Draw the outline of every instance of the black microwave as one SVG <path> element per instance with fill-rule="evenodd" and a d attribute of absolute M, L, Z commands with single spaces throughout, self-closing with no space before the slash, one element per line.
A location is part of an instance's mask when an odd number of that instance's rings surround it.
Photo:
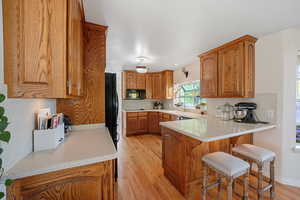
<path fill-rule="evenodd" d="M 131 89 L 127 89 L 126 92 L 126 99 L 131 100 L 142 100 L 146 98 L 146 90 L 139 90 Z"/>

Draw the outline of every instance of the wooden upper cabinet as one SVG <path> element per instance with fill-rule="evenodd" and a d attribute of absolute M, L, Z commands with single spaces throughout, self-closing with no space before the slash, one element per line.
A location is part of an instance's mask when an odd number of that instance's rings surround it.
<path fill-rule="evenodd" d="M 153 93 L 153 78 L 151 73 L 147 73 L 146 76 L 146 98 L 148 99 L 152 99 Z"/>
<path fill-rule="evenodd" d="M 221 50 L 219 51 L 218 64 L 218 72 L 219 77 L 218 78 L 219 82 L 218 87 L 219 85 L 219 96 L 226 97 L 243 97 L 244 95 L 244 73 L 243 50 L 243 42 L 241 42 L 237 44 Z"/>
<path fill-rule="evenodd" d="M 126 81 L 125 86 L 126 89 L 137 89 L 137 74 L 135 72 L 128 71 L 124 72 L 124 73 Z"/>
<path fill-rule="evenodd" d="M 258 40 L 252 36 L 246 35 L 222 46 L 200 55 L 201 69 L 200 68 L 201 74 L 201 96 L 208 98 L 249 98 L 254 97 L 255 89 L 255 42 Z"/>
<path fill-rule="evenodd" d="M 83 17 L 82 2 L 77 0 L 69 0 L 68 13 L 68 41 L 69 39 L 68 46 L 68 78 L 67 82 L 68 90 L 68 95 L 73 96 L 79 96 L 83 95 L 83 69 L 84 53 L 83 30 L 84 22 Z"/>
<path fill-rule="evenodd" d="M 173 77 L 173 72 L 174 71 L 168 70 L 162 72 L 162 86 L 163 90 L 162 97 L 165 99 L 172 99 L 173 97 L 173 84 L 174 86 Z"/>
<path fill-rule="evenodd" d="M 169 70 L 165 70 L 167 71 L 158 72 L 154 72 L 143 74 L 138 73 L 134 71 L 123 71 L 122 76 L 122 86 L 123 98 L 126 99 L 126 90 L 129 89 L 133 89 L 146 90 L 146 99 L 172 99 L 173 97 L 173 71 Z"/>
<path fill-rule="evenodd" d="M 162 74 L 160 73 L 153 73 L 152 77 L 153 81 L 153 88 L 152 95 L 152 99 L 161 99 L 163 97 L 162 82 Z"/>
<path fill-rule="evenodd" d="M 136 89 L 141 89 L 145 90 L 146 88 L 146 74 L 141 74 L 137 73 L 136 76 Z"/>
<path fill-rule="evenodd" d="M 216 97 L 218 96 L 218 54 L 216 53 L 211 53 L 204 57 L 201 57 L 201 62 L 200 60 L 201 66 L 200 72 L 201 88 L 201 97 L 207 98 Z"/>
<path fill-rule="evenodd" d="M 5 82 L 8 87 L 8 97 L 17 98 L 64 98 L 68 96 L 67 85 L 69 73 L 67 72 L 69 68 L 68 63 L 70 57 L 80 56 L 74 62 L 82 62 L 82 50 L 78 47 L 82 45 L 73 45 L 73 42 L 79 43 L 82 26 L 78 25 L 69 18 L 81 20 L 82 22 L 83 16 L 81 13 L 80 18 L 77 15 L 79 5 L 70 0 L 42 0 L 38 1 L 32 0 L 3 0 L 4 34 L 4 54 Z M 77 31 L 72 36 L 73 40 L 69 39 L 70 26 L 72 31 Z M 71 55 L 68 49 L 77 47 Z M 71 71 L 76 71 L 78 67 L 83 67 L 78 65 Z M 75 79 L 80 81 L 79 77 Z"/>

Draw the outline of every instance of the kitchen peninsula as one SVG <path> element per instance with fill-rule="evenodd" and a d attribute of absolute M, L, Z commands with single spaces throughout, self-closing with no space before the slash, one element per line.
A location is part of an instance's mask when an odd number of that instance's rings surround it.
<path fill-rule="evenodd" d="M 162 153 L 164 174 L 177 189 L 179 191 L 184 195 L 186 199 L 200 199 L 202 179 L 202 167 L 201 158 L 208 153 L 219 151 L 225 152 L 229 152 L 232 145 L 238 144 L 253 143 L 253 133 L 261 132 L 270 129 L 275 128 L 275 125 L 269 124 L 249 124 L 237 123 L 233 121 L 222 121 L 213 117 L 205 117 L 207 118 L 202 118 L 168 122 L 161 122 L 160 124 L 162 128 Z"/>

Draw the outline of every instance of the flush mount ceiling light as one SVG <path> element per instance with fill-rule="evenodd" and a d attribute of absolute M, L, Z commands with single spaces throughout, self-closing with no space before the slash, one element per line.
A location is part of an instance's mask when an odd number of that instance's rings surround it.
<path fill-rule="evenodd" d="M 147 73 L 148 69 L 145 65 L 142 65 L 142 64 L 147 58 L 148 57 L 140 56 L 136 58 L 136 59 L 139 64 L 140 65 L 136 66 L 136 71 L 139 73 Z"/>
<path fill-rule="evenodd" d="M 136 66 L 136 71 L 139 73 L 147 73 L 148 69 L 146 66 Z"/>

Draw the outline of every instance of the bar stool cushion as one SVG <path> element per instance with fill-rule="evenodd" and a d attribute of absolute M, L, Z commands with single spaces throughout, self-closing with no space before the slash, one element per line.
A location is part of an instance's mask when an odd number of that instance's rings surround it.
<path fill-rule="evenodd" d="M 232 152 L 240 154 L 245 156 L 249 158 L 258 162 L 262 162 L 269 161 L 274 159 L 276 155 L 275 153 L 271 151 L 254 145 L 248 144 L 242 144 L 237 146 L 232 149 Z"/>
<path fill-rule="evenodd" d="M 204 156 L 203 155 L 202 161 L 203 161 L 210 166 L 223 173 L 224 175 L 233 177 L 242 175 L 246 170 L 250 168 L 250 165 L 246 162 L 238 158 L 226 153 L 222 152 L 214 152 L 216 153 L 211 153 Z"/>

